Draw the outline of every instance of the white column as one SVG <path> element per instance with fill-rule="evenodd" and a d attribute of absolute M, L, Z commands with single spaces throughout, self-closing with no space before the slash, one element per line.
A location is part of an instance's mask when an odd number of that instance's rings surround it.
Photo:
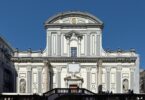
<path fill-rule="evenodd" d="M 80 57 L 81 51 L 81 40 L 79 38 L 78 43 L 78 57 Z"/>
<path fill-rule="evenodd" d="M 91 46 L 90 41 L 90 33 L 87 33 L 87 56 L 90 56 L 90 44 Z"/>
<path fill-rule="evenodd" d="M 67 54 L 68 52 L 68 57 L 70 57 L 71 56 L 70 51 L 70 43 L 68 38 L 67 41 L 67 52 L 68 50 Z"/>
<path fill-rule="evenodd" d="M 98 76 L 97 74 L 98 80 L 98 92 L 102 91 L 102 59 L 98 59 L 97 65 L 97 69 L 98 73 L 97 71 Z"/>
<path fill-rule="evenodd" d="M 134 68 L 130 68 L 130 83 L 129 81 L 130 85 L 130 89 L 133 90 L 134 88 L 134 70 L 135 72 Z"/>
<path fill-rule="evenodd" d="M 32 86 L 31 82 L 32 84 L 32 70 L 31 66 L 27 66 L 27 93 L 31 93 L 33 91 L 31 89 L 33 88 L 30 86 Z"/>
<path fill-rule="evenodd" d="M 57 37 L 57 56 L 61 56 L 61 34 L 62 33 L 58 32 Z"/>
<path fill-rule="evenodd" d="M 139 93 L 139 86 L 140 88 L 139 83 L 139 77 L 140 79 L 139 74 L 140 70 L 139 72 L 140 64 L 139 55 L 137 55 L 137 58 L 135 62 L 135 68 L 134 75 L 135 73 L 134 80 L 135 80 L 134 83 L 134 93 Z"/>
<path fill-rule="evenodd" d="M 38 93 L 42 93 L 42 90 L 41 92 L 42 88 L 42 67 L 38 67 Z"/>
<path fill-rule="evenodd" d="M 49 77 L 50 76 L 49 73 L 49 64 L 46 60 L 44 63 L 45 76 L 45 87 L 44 85 L 45 89 L 45 92 L 49 91 L 50 82 L 48 81 L 50 80 Z"/>
<path fill-rule="evenodd" d="M 106 80 L 107 87 L 107 91 L 110 91 L 110 77 L 111 79 L 110 74 L 110 67 L 107 67 L 106 70 L 106 76 L 107 80 L 106 78 L 107 82 Z"/>
<path fill-rule="evenodd" d="M 99 56 L 100 56 L 100 46 L 101 48 L 100 41 L 101 41 L 100 38 L 100 34 L 97 34 L 96 41 L 96 55 Z"/>
<path fill-rule="evenodd" d="M 51 32 L 48 32 L 47 35 L 47 46 L 48 52 L 48 56 L 51 56 L 52 50 L 51 41 L 52 43 L 51 36 Z"/>
<path fill-rule="evenodd" d="M 122 70 L 121 66 L 119 66 L 117 67 L 116 78 L 116 91 L 117 93 L 121 93 L 121 86 L 122 88 L 121 79 L 121 70 Z"/>
<path fill-rule="evenodd" d="M 61 68 L 62 70 L 61 66 L 57 66 L 57 87 L 60 88 L 61 88 Z"/>
<path fill-rule="evenodd" d="M 87 89 L 90 90 L 90 84 L 91 80 L 90 82 L 91 69 L 92 68 L 88 67 L 86 68 L 87 72 Z"/>

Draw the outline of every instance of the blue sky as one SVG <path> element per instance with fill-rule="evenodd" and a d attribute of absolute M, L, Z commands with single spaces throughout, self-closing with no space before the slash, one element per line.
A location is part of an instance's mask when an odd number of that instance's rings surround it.
<path fill-rule="evenodd" d="M 5 37 L 8 42 L 15 48 L 19 48 L 21 50 L 27 50 L 28 48 L 32 48 L 32 50 L 37 50 L 41 48 L 44 49 L 46 44 L 46 35 L 43 23 L 47 20 L 47 18 L 61 12 L 68 11 L 79 11 L 88 12 L 96 16 L 101 20 L 103 21 L 105 26 L 103 32 L 103 45 L 104 49 L 105 49 L 109 48 L 113 50 L 118 50 L 116 49 L 120 48 L 124 50 L 128 50 L 131 48 L 135 48 L 138 54 L 140 54 L 141 62 L 141 67 L 145 69 L 145 13 L 145 0 L 1 0 L 0 3 L 0 34 Z"/>

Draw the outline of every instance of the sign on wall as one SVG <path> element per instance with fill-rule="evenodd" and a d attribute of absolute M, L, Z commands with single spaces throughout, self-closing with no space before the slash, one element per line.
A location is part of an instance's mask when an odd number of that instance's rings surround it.
<path fill-rule="evenodd" d="M 76 73 L 80 71 L 80 65 L 78 64 L 69 64 L 68 67 L 68 72 L 72 73 Z"/>

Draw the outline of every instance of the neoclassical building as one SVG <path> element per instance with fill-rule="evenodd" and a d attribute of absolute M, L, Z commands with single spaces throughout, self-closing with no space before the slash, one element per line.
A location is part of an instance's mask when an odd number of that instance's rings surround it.
<path fill-rule="evenodd" d="M 46 31 L 46 46 L 45 50 L 33 51 L 30 48 L 28 51 L 24 51 L 16 50 L 13 58 L 12 59 L 18 74 L 17 81 L 17 93 L 43 93 L 50 90 L 54 88 L 85 88 L 89 90 L 97 93 L 100 91 L 111 91 L 114 93 L 126 93 L 129 89 L 134 90 L 135 93 L 139 93 L 139 55 L 132 49 L 129 51 L 124 51 L 120 50 L 114 51 L 105 51 L 102 46 L 102 38 L 103 22 L 95 16 L 88 13 L 80 12 L 75 12 L 67 12 L 61 13 L 49 18 L 44 24 Z"/>

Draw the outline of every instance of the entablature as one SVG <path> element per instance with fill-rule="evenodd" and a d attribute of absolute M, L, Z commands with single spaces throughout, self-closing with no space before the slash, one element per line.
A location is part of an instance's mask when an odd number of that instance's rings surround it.
<path fill-rule="evenodd" d="M 71 28 L 69 29 L 77 28 L 81 28 L 79 29 L 83 28 L 81 29 L 86 28 L 84 29 L 89 28 L 99 28 L 103 29 L 104 26 L 100 24 L 78 24 L 74 25 L 68 24 L 47 24 L 46 23 L 45 28 L 59 28 L 63 29 L 68 28 L 66 29 Z"/>
<path fill-rule="evenodd" d="M 87 57 L 89 58 L 83 57 L 75 57 L 77 58 L 69 57 L 13 57 L 12 60 L 14 62 L 41 62 L 45 61 L 54 62 L 85 62 L 83 63 L 93 62 L 91 63 L 98 62 L 100 59 L 104 62 L 110 63 L 114 62 L 123 63 L 129 62 L 127 63 L 135 62 L 137 58 L 138 57 Z"/>

